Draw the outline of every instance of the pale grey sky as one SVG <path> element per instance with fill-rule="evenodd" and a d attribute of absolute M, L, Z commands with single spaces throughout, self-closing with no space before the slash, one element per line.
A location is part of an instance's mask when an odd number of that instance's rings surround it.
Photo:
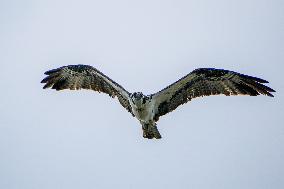
<path fill-rule="evenodd" d="M 284 2 L 280 0 L 148 0 L 141 1 L 125 0 L 86 1 L 63 0 L 1 0 L 0 5 L 0 100 L 0 189 L 59 189 L 96 188 L 100 189 L 119 188 L 207 189 L 279 189 L 284 188 L 284 123 L 283 119 L 284 103 L 283 65 L 284 61 Z M 277 91 L 275 99 L 264 96 L 252 97 L 227 97 L 221 96 L 196 99 L 160 119 L 158 125 L 163 140 L 147 140 L 143 138 L 140 124 L 114 100 L 105 95 L 87 91 L 66 91 L 42 90 L 41 80 L 45 71 L 69 64 L 88 64 L 94 66 L 130 91 L 141 91 L 147 94 L 160 90 L 196 68 L 203 67 L 224 68 L 270 80 L 269 86 Z"/>

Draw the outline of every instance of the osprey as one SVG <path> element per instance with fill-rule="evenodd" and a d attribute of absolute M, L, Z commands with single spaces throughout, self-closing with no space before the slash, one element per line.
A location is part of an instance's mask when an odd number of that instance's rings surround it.
<path fill-rule="evenodd" d="M 211 68 L 202 68 L 196 69 L 190 73 L 169 86 L 154 94 L 149 95 L 145 95 L 141 92 L 130 93 L 117 83 L 92 66 L 86 65 L 69 65 L 45 72 L 47 76 L 40 82 L 45 84 L 43 88 L 50 88 L 58 90 L 69 89 L 73 90 L 86 89 L 90 89 L 96 91 L 105 93 L 112 97 L 117 97 L 121 105 L 129 112 L 138 119 L 142 126 L 143 134 L 143 138 L 154 139 L 152 138 L 160 139 L 161 136 L 157 128 L 156 123 L 160 117 L 176 109 L 178 106 L 186 103 L 192 99 L 198 97 L 223 94 L 227 96 L 234 95 L 245 95 L 256 96 L 261 94 L 273 97 L 271 93 L 276 91 L 261 83 L 268 83 L 268 81 L 255 77 L 250 76 L 227 70 Z"/>

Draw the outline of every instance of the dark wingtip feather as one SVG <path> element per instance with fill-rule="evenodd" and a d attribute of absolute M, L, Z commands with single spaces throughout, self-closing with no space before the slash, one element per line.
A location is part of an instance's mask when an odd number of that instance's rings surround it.
<path fill-rule="evenodd" d="M 59 71 L 61 68 L 57 68 L 55 69 L 49 70 L 43 73 L 46 75 L 50 75 Z"/>
<path fill-rule="evenodd" d="M 260 78 L 247 75 L 241 74 L 240 73 L 241 76 L 247 79 L 250 79 L 256 81 L 260 83 L 270 83 L 268 81 Z"/>
<path fill-rule="evenodd" d="M 268 87 L 271 91 L 269 92 L 277 92 L 273 89 Z"/>
<path fill-rule="evenodd" d="M 268 93 L 267 96 L 272 97 L 273 97 L 275 96 L 270 93 Z"/>
<path fill-rule="evenodd" d="M 52 84 L 50 83 L 46 83 L 43 87 L 43 89 L 45 89 L 50 88 Z"/>
<path fill-rule="evenodd" d="M 272 92 L 277 92 L 275 90 L 267 86 L 265 86 L 267 91 Z"/>
<path fill-rule="evenodd" d="M 48 81 L 48 77 L 46 77 L 42 80 L 41 81 L 40 83 L 46 83 Z"/>

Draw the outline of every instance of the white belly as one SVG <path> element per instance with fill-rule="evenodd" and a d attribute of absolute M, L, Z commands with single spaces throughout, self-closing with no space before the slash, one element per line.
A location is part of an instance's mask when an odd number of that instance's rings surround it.
<path fill-rule="evenodd" d="M 132 111 L 137 119 L 140 121 L 147 123 L 150 121 L 152 121 L 154 116 L 154 112 L 153 103 L 145 103 L 147 104 L 143 104 L 145 105 L 141 107 L 138 107 L 133 104 L 131 104 L 132 106 Z"/>

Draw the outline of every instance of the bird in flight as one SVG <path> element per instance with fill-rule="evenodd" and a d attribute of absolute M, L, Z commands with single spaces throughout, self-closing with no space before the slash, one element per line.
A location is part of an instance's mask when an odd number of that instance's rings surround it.
<path fill-rule="evenodd" d="M 275 91 L 262 83 L 269 83 L 266 80 L 238 73 L 233 71 L 211 68 L 202 68 L 196 69 L 182 78 L 158 92 L 150 95 L 145 95 L 141 92 L 130 93 L 117 83 L 92 66 L 86 65 L 69 65 L 44 72 L 47 76 L 40 82 L 45 84 L 43 88 L 50 88 L 58 90 L 70 89 L 71 90 L 88 89 L 108 94 L 112 98 L 117 97 L 120 103 L 132 116 L 137 118 L 142 126 L 143 134 L 143 138 L 154 139 L 152 138 L 160 139 L 161 137 L 156 124 L 160 117 L 174 110 L 179 106 L 186 103 L 194 98 L 206 96 L 223 94 L 227 96 L 236 95 L 245 95 L 256 96 L 261 94 L 272 97 L 274 96 L 270 93 Z"/>

